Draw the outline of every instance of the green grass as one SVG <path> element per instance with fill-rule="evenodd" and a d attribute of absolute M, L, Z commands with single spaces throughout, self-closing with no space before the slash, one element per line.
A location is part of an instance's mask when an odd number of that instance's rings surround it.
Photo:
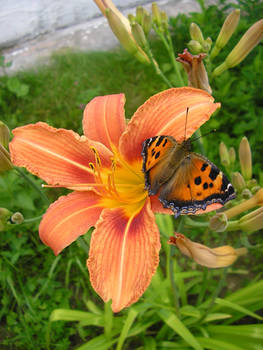
<path fill-rule="evenodd" d="M 262 321 L 257 315 L 262 314 L 263 301 L 262 270 L 262 234 L 258 232 L 248 237 L 250 244 L 257 244 L 257 248 L 251 249 L 249 255 L 230 268 L 226 277 L 223 270 L 208 270 L 200 267 L 185 258 L 173 247 L 167 245 L 167 241 L 177 224 L 170 218 L 157 217 L 162 237 L 162 249 L 160 266 L 149 288 L 138 303 L 116 315 L 112 315 L 108 305 L 104 304 L 91 288 L 86 263 L 90 232 L 66 249 L 57 258 L 38 238 L 38 220 L 17 226 L 11 224 L 1 233 L 0 266 L 1 303 L 0 314 L 0 349 L 76 349 L 126 349 L 230 349 L 234 338 L 236 349 L 262 350 Z M 135 110 L 150 96 L 166 88 L 162 80 L 154 75 L 151 68 L 139 63 L 123 51 L 118 50 L 111 52 L 81 53 L 70 52 L 54 55 L 51 64 L 33 71 L 23 72 L 17 75 L 18 80 L 29 87 L 28 93 L 21 98 L 7 89 L 2 89 L 0 96 L 1 119 L 12 129 L 18 126 L 43 120 L 56 127 L 71 129 L 81 133 L 82 109 L 94 96 L 124 92 L 126 96 L 126 116 L 131 117 Z M 219 165 L 218 148 L 220 140 L 224 140 L 228 146 L 237 146 L 244 133 L 251 141 L 255 174 L 260 176 L 262 169 L 261 157 L 263 142 L 261 134 L 263 109 L 261 98 L 263 48 L 261 44 L 240 67 L 225 73 L 213 82 L 215 99 L 222 102 L 222 110 L 204 126 L 203 131 L 216 127 L 218 132 L 204 139 L 208 157 Z M 26 219 L 41 216 L 48 206 L 38 195 L 14 170 L 0 177 L 0 207 L 5 207 L 13 211 L 22 211 Z M 205 34 L 215 38 L 215 25 L 210 16 L 221 24 L 224 16 L 220 16 L 217 8 L 213 7 L 200 14 L 194 14 L 189 18 L 181 16 L 174 21 L 176 49 L 181 53 L 187 40 L 188 22 L 200 20 L 205 26 Z M 194 229 L 186 225 L 184 231 L 189 237 L 210 245 L 221 245 L 225 238 L 224 234 L 211 233 L 208 229 Z M 227 236 L 226 242 L 237 247 L 246 239 L 246 234 L 235 232 Z M 163 68 L 169 60 L 158 40 L 153 49 Z M 241 32 L 256 20 L 257 13 L 252 7 L 242 21 Z M 64 191 L 51 189 L 46 191 L 49 201 L 53 201 Z M 176 312 L 174 281 L 179 292 L 180 316 Z M 214 298 L 219 279 L 224 287 L 219 298 Z M 40 188 L 42 182 L 30 175 L 30 179 Z M 6 86 L 8 78 L 3 76 L 0 80 L 2 86 Z"/>

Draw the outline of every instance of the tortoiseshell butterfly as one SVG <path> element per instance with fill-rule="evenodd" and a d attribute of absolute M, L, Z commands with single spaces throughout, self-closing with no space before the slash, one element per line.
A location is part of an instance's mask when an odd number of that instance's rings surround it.
<path fill-rule="evenodd" d="M 215 165 L 202 155 L 191 152 L 191 141 L 188 139 L 179 144 L 173 137 L 161 135 L 150 138 L 144 141 L 142 153 L 143 159 L 143 170 L 145 177 L 145 186 L 151 196 L 158 193 L 159 199 L 165 208 L 170 208 L 174 213 L 176 218 L 182 214 L 194 214 L 200 210 L 205 210 L 210 205 L 216 203 L 223 205 L 228 201 L 235 198 L 234 188 L 225 175 Z"/>

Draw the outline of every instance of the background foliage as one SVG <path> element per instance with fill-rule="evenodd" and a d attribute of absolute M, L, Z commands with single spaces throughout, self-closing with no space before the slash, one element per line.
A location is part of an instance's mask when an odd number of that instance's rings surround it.
<path fill-rule="evenodd" d="M 239 260 L 226 274 L 226 270 L 206 270 L 187 260 L 173 247 L 167 245 L 168 237 L 173 234 L 175 222 L 170 218 L 157 217 L 162 237 L 161 263 L 151 285 L 138 303 L 117 315 L 112 314 L 109 305 L 104 305 L 90 286 L 88 272 L 85 265 L 90 232 L 84 236 L 84 241 L 78 241 L 66 249 L 57 257 L 39 241 L 37 232 L 39 221 L 31 221 L 27 219 L 42 215 L 47 205 L 31 187 L 13 170 L 0 177 L 0 207 L 5 207 L 12 211 L 21 211 L 27 220 L 19 226 L 10 224 L 6 231 L 1 232 L 0 267 L 1 273 L 0 344 L 3 349 L 76 349 L 109 349 L 113 348 L 122 349 L 241 349 L 256 350 L 263 349 L 263 328 L 261 319 L 263 302 L 262 261 L 262 231 L 249 236 L 249 244 L 254 246 L 247 257 Z M 94 96 L 122 92 L 126 95 L 126 115 L 130 117 L 139 105 L 152 95 L 166 88 L 163 82 L 153 74 L 151 67 L 140 64 L 124 51 L 117 50 L 112 52 L 80 53 L 71 52 L 54 55 L 51 64 L 33 71 L 19 73 L 13 77 L 3 76 L 0 80 L 1 89 L 0 102 L 1 118 L 11 129 L 31 122 L 44 121 L 56 127 L 71 129 L 81 133 L 82 109 Z M 213 81 L 213 94 L 216 100 L 222 102 L 222 109 L 204 126 L 203 131 L 218 129 L 216 135 L 207 136 L 204 140 L 209 158 L 219 165 L 218 147 L 221 139 L 229 146 L 237 147 L 242 136 L 246 135 L 250 142 L 253 154 L 255 176 L 263 180 L 261 156 L 263 143 L 262 132 L 262 115 L 263 47 L 261 43 L 240 66 L 224 73 Z M 202 28 L 205 36 L 211 36 L 214 41 L 224 20 L 226 11 L 232 6 L 222 1 L 217 5 L 207 7 L 200 1 L 203 8 L 202 12 L 179 16 L 170 20 L 176 52 L 182 52 L 189 37 L 189 24 L 194 21 Z M 253 0 L 238 2 L 242 17 L 237 32 L 228 44 L 230 48 L 253 22 L 259 19 L 262 2 Z M 189 239 L 201 238 L 206 245 L 218 245 L 223 243 L 226 237 L 215 233 L 211 234 L 207 228 L 196 229 L 188 232 Z M 169 66 L 161 42 L 154 41 L 154 54 L 159 57 L 163 68 L 169 75 Z M 227 242 L 234 246 L 239 242 L 248 240 L 244 234 L 227 237 Z M 54 189 L 45 191 L 51 202 L 63 192 Z M 222 294 L 217 298 L 218 280 L 222 285 Z M 41 181 L 31 176 L 32 181 L 40 187 Z M 179 290 L 180 300 L 176 300 L 175 288 Z M 175 312 L 175 305 L 180 302 L 179 314 Z M 217 59 L 223 61 L 222 52 Z"/>

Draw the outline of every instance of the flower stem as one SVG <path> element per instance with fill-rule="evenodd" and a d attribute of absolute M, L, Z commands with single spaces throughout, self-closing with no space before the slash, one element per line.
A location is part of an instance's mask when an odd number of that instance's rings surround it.
<path fill-rule="evenodd" d="M 40 220 L 41 219 L 43 215 L 41 215 L 39 216 L 27 219 L 24 220 L 23 223 L 29 223 Z"/>
<path fill-rule="evenodd" d="M 28 183 L 33 188 L 38 192 L 44 202 L 49 205 L 50 203 L 48 198 L 42 190 L 26 175 L 20 168 L 16 167 L 14 167 L 15 169 L 21 177 L 23 177 Z"/>

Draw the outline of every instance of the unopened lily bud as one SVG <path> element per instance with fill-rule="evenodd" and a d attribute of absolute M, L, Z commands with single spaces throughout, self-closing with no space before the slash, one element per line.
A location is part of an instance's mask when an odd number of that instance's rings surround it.
<path fill-rule="evenodd" d="M 8 209 L 4 208 L 0 208 L 0 231 L 3 231 L 4 230 L 11 215 L 12 214 Z"/>
<path fill-rule="evenodd" d="M 219 147 L 219 152 L 221 163 L 226 167 L 228 167 L 230 164 L 229 153 L 227 148 L 224 142 L 222 141 L 221 140 Z"/>
<path fill-rule="evenodd" d="M 208 38 L 204 40 L 202 47 L 203 47 L 203 52 L 208 53 L 210 51 L 212 43 L 212 40 L 209 36 Z"/>
<path fill-rule="evenodd" d="M 15 212 L 11 217 L 11 222 L 15 224 L 19 224 L 23 223 L 24 219 L 23 215 L 19 212 Z"/>
<path fill-rule="evenodd" d="M 111 8 L 107 8 L 105 11 L 109 24 L 113 32 L 118 39 L 122 45 L 126 50 L 137 58 L 140 62 L 145 63 L 149 63 L 149 59 L 143 50 L 138 46 L 131 33 L 131 27 L 129 22 L 127 18 L 122 15 L 119 11 L 113 10 Z"/>
<path fill-rule="evenodd" d="M 235 189 L 239 192 L 241 192 L 246 186 L 245 180 L 244 179 L 242 175 L 238 172 L 234 172 L 231 177 L 232 183 Z"/>
<path fill-rule="evenodd" d="M 147 43 L 145 35 L 143 30 L 140 24 L 136 23 L 134 23 L 131 25 L 132 31 L 132 33 L 135 39 L 139 46 L 141 46 L 143 48 L 145 47 Z"/>
<path fill-rule="evenodd" d="M 235 30 L 238 24 L 240 16 L 240 11 L 241 10 L 237 9 L 233 11 L 227 16 L 218 36 L 214 47 L 211 53 L 211 58 L 217 56 L 220 51 L 227 43 L 231 37 Z"/>
<path fill-rule="evenodd" d="M 189 48 L 191 52 L 192 53 L 196 55 L 197 54 L 201 53 L 202 51 L 202 47 L 200 43 L 198 41 L 194 40 L 190 40 L 188 44 L 187 45 Z"/>
<path fill-rule="evenodd" d="M 9 153 L 8 152 L 3 146 L 0 142 L 0 173 L 4 172 L 13 168 L 13 166 L 11 162 Z"/>
<path fill-rule="evenodd" d="M 132 14 L 128 14 L 128 19 L 130 23 L 131 24 L 132 24 L 136 22 L 136 17 Z"/>
<path fill-rule="evenodd" d="M 143 17 L 142 27 L 146 37 L 147 37 L 152 27 L 152 18 L 150 14 L 146 13 L 145 13 Z"/>
<path fill-rule="evenodd" d="M 263 18 L 250 27 L 227 57 L 224 62 L 213 71 L 213 76 L 217 76 L 226 70 L 235 66 L 239 64 L 253 49 L 263 38 Z"/>
<path fill-rule="evenodd" d="M 255 199 L 257 203 L 257 205 L 263 205 L 263 188 L 260 188 L 260 190 L 258 190 L 254 196 Z"/>
<path fill-rule="evenodd" d="M 1 144 L 6 148 L 7 148 L 9 141 L 10 137 L 10 133 L 9 129 L 6 124 L 4 124 L 1 120 L 0 122 L 0 144 Z"/>
<path fill-rule="evenodd" d="M 252 194 L 254 194 L 259 191 L 261 187 L 259 186 L 255 186 L 251 188 L 251 190 Z"/>
<path fill-rule="evenodd" d="M 236 152 L 234 148 L 232 147 L 230 147 L 229 151 L 229 155 L 230 163 L 233 164 L 235 163 L 236 159 Z"/>
<path fill-rule="evenodd" d="M 240 162 L 241 172 L 245 179 L 246 180 L 250 180 L 252 176 L 252 159 L 250 146 L 248 141 L 246 137 L 243 137 L 240 143 L 239 150 L 239 156 Z"/>
<path fill-rule="evenodd" d="M 244 231 L 252 232 L 257 231 L 263 228 L 263 207 L 261 207 L 257 209 L 244 216 L 239 220 L 239 224 L 240 228 Z"/>
<path fill-rule="evenodd" d="M 216 268 L 225 267 L 230 265 L 234 263 L 238 256 L 247 254 L 247 251 L 245 248 L 235 249 L 230 246 L 223 246 L 215 248 L 210 248 L 202 244 L 194 242 L 187 238 L 183 235 L 176 232 L 174 237 L 170 237 L 169 243 L 177 246 L 183 254 L 193 259 L 197 263 L 203 266 L 211 268 Z"/>
<path fill-rule="evenodd" d="M 169 30 L 168 29 L 168 17 L 165 11 L 161 11 L 161 19 L 162 27 L 164 30 L 165 31 Z"/>
<path fill-rule="evenodd" d="M 252 194 L 250 190 L 246 188 L 242 191 L 241 196 L 243 199 L 250 199 L 252 196 Z"/>
<path fill-rule="evenodd" d="M 159 8 L 156 2 L 153 2 L 152 5 L 152 14 L 153 22 L 159 27 L 161 27 L 161 13 Z"/>
<path fill-rule="evenodd" d="M 190 26 L 189 32 L 190 30 L 190 35 L 191 39 L 197 41 L 202 45 L 203 45 L 204 39 L 202 32 L 199 26 L 195 23 L 191 23 Z"/>
<path fill-rule="evenodd" d="M 142 6 L 138 6 L 136 9 L 136 22 L 140 24 L 141 26 L 143 18 L 144 14 L 143 8 Z"/>
<path fill-rule="evenodd" d="M 248 181 L 247 180 L 247 185 L 249 188 L 252 187 L 259 185 L 258 184 L 257 180 L 253 178 L 251 179 Z"/>
<path fill-rule="evenodd" d="M 211 217 L 209 225 L 212 230 L 216 232 L 223 232 L 227 229 L 228 225 L 228 220 L 225 214 L 223 213 L 217 213 L 217 214 L 212 217 Z"/>

